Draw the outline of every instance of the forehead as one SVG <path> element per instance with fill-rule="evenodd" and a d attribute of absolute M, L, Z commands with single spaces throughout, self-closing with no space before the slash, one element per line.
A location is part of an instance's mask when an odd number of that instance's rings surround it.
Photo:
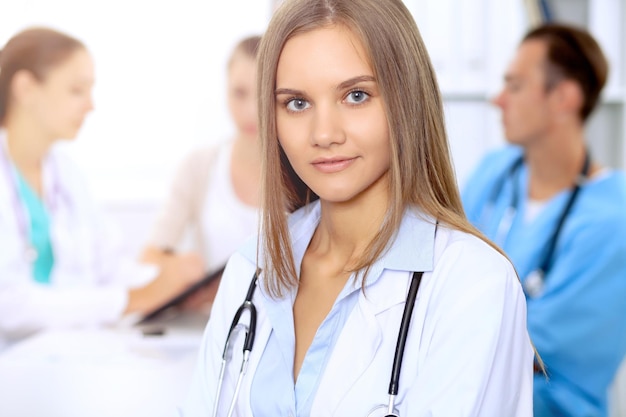
<path fill-rule="evenodd" d="M 537 76 L 542 77 L 545 71 L 545 60 L 547 48 L 544 42 L 537 40 L 528 40 L 521 43 L 509 65 L 507 73 L 507 77 L 524 77 Z"/>
<path fill-rule="evenodd" d="M 368 61 L 366 52 L 360 39 L 351 31 L 344 26 L 334 25 L 296 35 L 287 41 L 284 46 L 279 58 L 277 72 L 277 83 L 289 82 L 305 79 L 323 79 L 343 81 L 356 75 L 372 75 L 373 73 Z"/>
<path fill-rule="evenodd" d="M 256 73 L 256 63 L 255 59 L 247 55 L 243 54 L 236 54 L 230 64 L 228 71 L 230 77 L 253 78 Z"/>
<path fill-rule="evenodd" d="M 93 82 L 94 76 L 94 63 L 89 53 L 84 48 L 79 48 L 68 55 L 66 59 L 62 61 L 57 65 L 51 67 L 47 73 L 46 79 L 51 81 L 60 79 L 81 81 L 88 82 Z"/>

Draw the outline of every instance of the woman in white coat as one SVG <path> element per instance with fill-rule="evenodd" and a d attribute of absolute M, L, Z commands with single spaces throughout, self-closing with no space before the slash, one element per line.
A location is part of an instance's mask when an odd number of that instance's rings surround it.
<path fill-rule="evenodd" d="M 260 131 L 264 157 L 263 221 L 259 238 L 248 243 L 229 260 L 209 321 L 190 393 L 180 411 L 183 416 L 229 415 L 246 416 L 346 416 L 387 415 L 392 410 L 401 416 L 482 417 L 531 417 L 534 350 L 527 334 L 525 301 L 517 275 L 506 257 L 469 225 L 464 215 L 451 164 L 444 125 L 442 103 L 432 66 L 414 21 L 401 0 L 285 0 L 271 20 L 259 52 Z M 235 331 L 230 345 L 235 347 L 220 379 L 221 361 L 231 322 L 248 293 L 256 311 L 255 338 L 251 352 L 242 355 L 243 331 Z M 411 317 L 400 368 L 394 366 L 397 379 L 391 377 L 402 318 Z M 255 293 L 240 282 L 250 278 L 259 270 Z M 249 357 L 246 372 L 238 385 L 242 356 Z M 247 324 L 253 314 L 248 303 L 239 322 Z M 418 290 L 411 314 L 412 296 Z"/>
<path fill-rule="evenodd" d="M 114 322 L 126 313 L 148 311 L 183 289 L 202 274 L 200 259 L 173 258 L 161 268 L 138 263 L 121 252 L 122 244 L 107 225 L 91 198 L 79 172 L 53 145 L 63 138 L 70 139 L 75 137 L 86 115 L 92 110 L 93 62 L 82 42 L 49 28 L 31 28 L 18 33 L 9 40 L 0 55 L 0 346 L 46 328 L 64 326 L 95 325 Z"/>

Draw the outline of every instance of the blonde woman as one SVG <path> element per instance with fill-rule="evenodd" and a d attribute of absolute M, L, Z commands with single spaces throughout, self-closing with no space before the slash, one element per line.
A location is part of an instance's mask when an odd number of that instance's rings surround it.
<path fill-rule="evenodd" d="M 173 252 L 178 252 L 185 246 L 186 238 L 191 236 L 191 252 L 201 257 L 208 273 L 214 274 L 223 268 L 228 258 L 248 237 L 256 232 L 259 215 L 260 197 L 260 147 L 258 139 L 258 127 L 256 87 L 256 56 L 261 36 L 253 35 L 240 40 L 234 48 L 228 62 L 228 79 L 227 94 L 229 111 L 236 130 L 232 139 L 193 150 L 179 166 L 168 197 L 157 217 L 144 255 L 145 259 L 159 263 L 166 262 Z M 209 284 L 208 288 L 195 295 L 187 307 L 206 308 L 213 299 L 219 283 L 218 279 Z"/>
<path fill-rule="evenodd" d="M 429 57 L 411 15 L 400 0 L 288 0 L 280 6 L 269 25 L 259 53 L 260 132 L 264 158 L 263 216 L 259 239 L 244 245 L 229 261 L 209 321 L 190 395 L 181 411 L 183 416 L 219 415 L 256 416 L 491 416 L 528 417 L 532 415 L 533 350 L 526 328 L 526 305 L 520 283 L 510 262 L 470 226 L 464 216 L 450 161 L 439 91 Z M 220 372 L 225 344 L 233 351 Z M 241 325 L 249 325 L 246 352 L 241 347 L 246 337 Z M 242 285 L 242 279 L 254 277 L 259 285 Z M 230 326 L 234 316 L 241 326 Z"/>

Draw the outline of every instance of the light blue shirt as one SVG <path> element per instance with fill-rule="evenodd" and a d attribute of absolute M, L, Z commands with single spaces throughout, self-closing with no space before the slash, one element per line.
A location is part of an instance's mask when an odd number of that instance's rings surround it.
<path fill-rule="evenodd" d="M 346 321 L 358 298 L 358 290 L 349 281 L 338 297 L 331 310 L 320 326 L 304 358 L 295 386 L 293 382 L 293 359 L 295 355 L 295 347 L 293 329 L 293 308 L 284 309 L 282 304 L 271 305 L 267 312 L 273 324 L 273 329 L 254 377 L 251 393 L 251 403 L 255 415 L 279 415 L 279 410 L 296 409 L 296 416 L 308 416 L 322 375 L 337 339 Z M 289 387 L 289 396 L 282 388 Z M 275 404 L 284 404 L 275 409 Z"/>
<path fill-rule="evenodd" d="M 54 264 L 54 260 L 50 232 L 50 218 L 47 208 L 42 200 L 25 180 L 19 171 L 15 170 L 17 182 L 17 187 L 20 199 L 28 213 L 29 225 L 28 223 L 29 240 L 30 244 L 36 253 L 36 257 L 32 265 L 33 269 L 33 277 L 36 282 L 47 284 L 50 282 L 50 276 Z"/>
<path fill-rule="evenodd" d="M 226 267 L 201 346 L 190 392 L 178 412 L 186 417 L 205 417 L 217 407 L 218 415 L 224 415 L 231 406 L 237 416 L 279 416 L 290 417 L 367 416 L 376 406 L 387 407 L 390 376 L 405 302 L 413 271 L 425 271 L 413 313 L 400 375 L 396 405 L 401 416 L 491 416 L 532 417 L 532 347 L 527 333 L 525 300 L 515 271 L 504 257 L 477 237 L 442 226 L 437 231 L 434 220 L 411 210 L 405 213 L 395 238 L 385 253 L 372 265 L 363 291 L 344 289 L 313 345 L 322 347 L 322 354 L 309 350 L 298 382 L 294 384 L 293 369 L 294 342 L 292 310 L 294 291 L 275 298 L 268 294 L 265 273 L 261 273 L 253 300 L 257 313 L 254 348 L 250 351 L 246 374 L 241 374 L 243 331 L 236 333 L 231 357 L 222 369 L 224 348 L 229 335 L 232 321 L 248 292 L 250 280 L 257 268 L 267 271 L 262 250 L 257 253 L 256 237 L 234 254 Z M 320 204 L 313 203 L 289 217 L 290 247 L 296 248 L 294 264 L 301 265 L 302 256 L 320 219 Z M 314 381 L 306 381 L 304 368 L 314 371 Z M 349 293 L 359 299 L 350 309 L 348 305 Z M 345 308 L 348 318 L 333 317 Z M 273 347 L 267 346 L 271 337 L 277 338 Z M 331 340 L 332 346 L 323 345 L 325 340 Z M 244 316 L 241 326 L 250 323 Z M 268 353 L 279 348 L 278 354 Z"/>
<path fill-rule="evenodd" d="M 253 379 L 251 390 L 251 406 L 254 415 L 265 416 L 291 415 L 304 417 L 310 415 L 312 405 L 321 379 L 336 342 L 344 326 L 358 299 L 359 293 L 362 289 L 359 281 L 354 281 L 354 274 L 340 293 L 331 310 L 320 326 L 304 358 L 296 383 L 293 382 L 293 359 L 295 355 L 295 337 L 294 333 L 293 304 L 296 295 L 295 291 L 279 300 L 263 300 L 269 318 L 272 324 L 272 331 Z M 367 280 L 366 289 L 377 281 L 385 268 L 389 269 L 413 271 L 420 270 L 425 261 L 431 269 L 433 255 L 432 248 L 423 248 L 420 254 L 415 233 L 432 233 L 432 224 L 428 229 L 417 230 L 416 226 L 424 223 L 416 223 L 413 215 L 405 216 L 395 240 L 388 251 L 371 267 Z M 314 204 L 308 216 L 298 223 L 298 227 L 292 231 L 294 260 L 299 274 L 302 260 L 319 221 L 319 204 Z"/>

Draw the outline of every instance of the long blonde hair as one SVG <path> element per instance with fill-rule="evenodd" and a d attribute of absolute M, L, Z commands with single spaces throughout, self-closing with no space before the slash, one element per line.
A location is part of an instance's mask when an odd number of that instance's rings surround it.
<path fill-rule="evenodd" d="M 258 58 L 258 86 L 261 146 L 264 157 L 263 166 L 262 228 L 260 241 L 263 251 L 263 266 L 266 276 L 264 284 L 270 293 L 280 296 L 286 289 L 296 287 L 298 282 L 287 223 L 287 213 L 317 198 L 295 174 L 278 142 L 275 101 L 276 73 L 281 52 L 286 42 L 296 35 L 331 25 L 341 25 L 352 31 L 362 42 L 382 95 L 389 127 L 391 147 L 390 180 L 390 201 L 386 219 L 355 266 L 353 271 L 366 270 L 381 255 L 396 232 L 407 207 L 413 206 L 449 227 L 483 237 L 466 219 L 452 166 L 444 122 L 442 100 L 430 59 L 413 18 L 401 0 L 286 0 L 275 13 L 261 42 Z"/>

